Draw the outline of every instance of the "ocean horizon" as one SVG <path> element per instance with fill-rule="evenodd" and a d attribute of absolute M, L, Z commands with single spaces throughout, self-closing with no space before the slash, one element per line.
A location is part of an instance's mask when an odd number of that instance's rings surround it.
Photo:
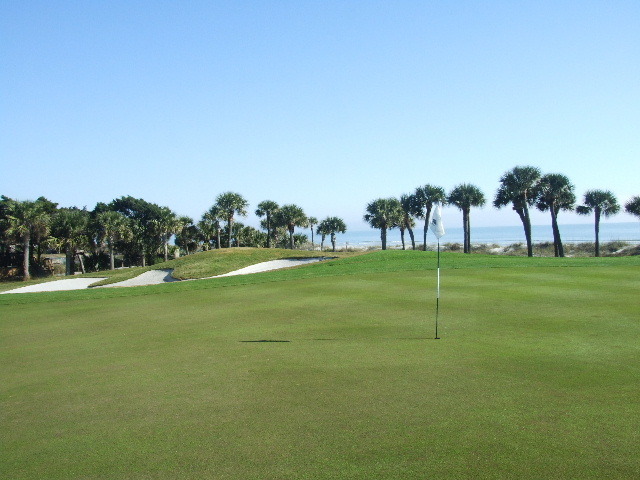
<path fill-rule="evenodd" d="M 471 244 L 495 244 L 503 246 L 518 243 L 525 243 L 523 226 L 512 226 L 480 227 L 471 227 Z M 621 241 L 632 243 L 640 243 L 640 222 L 604 223 L 603 221 L 600 225 L 600 242 Z M 381 245 L 380 230 L 372 228 L 368 230 L 356 230 L 336 235 L 336 246 L 340 248 L 349 247 L 375 247 Z M 595 242 L 594 224 L 584 224 L 568 224 L 559 226 L 561 238 L 564 243 L 572 243 Z M 532 243 L 553 242 L 553 235 L 551 225 L 532 225 Z M 463 243 L 463 229 L 459 227 L 446 228 L 445 234 L 441 239 L 441 243 Z M 387 231 L 387 243 L 389 247 L 396 247 L 401 246 L 400 230 L 396 228 Z M 414 233 L 416 244 L 422 244 L 423 234 L 423 226 L 414 228 Z M 427 236 L 427 244 L 436 244 L 437 240 L 430 230 Z M 409 232 L 405 230 L 405 243 L 408 248 L 412 247 Z M 331 245 L 328 236 L 325 240 L 325 245 Z M 320 238 L 316 236 L 313 241 L 319 243 Z"/>

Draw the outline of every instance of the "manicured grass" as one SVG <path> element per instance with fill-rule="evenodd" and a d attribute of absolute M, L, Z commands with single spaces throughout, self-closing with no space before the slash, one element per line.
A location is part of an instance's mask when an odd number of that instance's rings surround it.
<path fill-rule="evenodd" d="M 2 428 L 0 470 L 5 478 L 137 478 L 330 479 L 521 478 L 639 478 L 637 447 L 640 442 L 640 327 L 639 310 L 640 266 L 634 257 L 591 259 L 537 259 L 451 254 L 443 255 L 440 340 L 433 340 L 435 254 L 421 252 L 379 252 L 277 272 L 140 288 L 0 296 L 0 393 Z"/>

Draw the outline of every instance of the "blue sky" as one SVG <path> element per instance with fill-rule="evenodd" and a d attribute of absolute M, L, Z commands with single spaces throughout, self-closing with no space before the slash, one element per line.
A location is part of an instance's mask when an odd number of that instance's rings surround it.
<path fill-rule="evenodd" d="M 409 193 L 426 182 L 449 188 L 466 181 L 483 189 L 489 205 L 472 212 L 472 226 L 519 225 L 518 217 L 511 209 L 496 210 L 490 206 L 500 175 L 516 165 L 536 165 L 546 173 L 564 173 L 574 182 L 579 197 L 589 188 L 611 189 L 622 203 L 640 192 L 640 2 L 632 1 L 273 1 L 108 2 L 0 1 L 0 163 L 0 194 L 27 200 L 43 195 L 63 206 L 93 207 L 123 195 L 140 197 L 198 219 L 223 191 L 237 191 L 249 199 L 251 212 L 262 199 L 301 205 L 309 216 L 342 216 L 351 230 L 367 229 L 361 218 L 369 200 Z M 446 223 L 461 226 L 461 214 L 451 207 L 442 212 Z M 591 218 L 562 213 L 562 223 L 593 222 Z M 548 213 L 535 213 L 534 223 L 549 224 Z M 634 221 L 629 215 L 618 215 L 610 221 Z M 258 226 L 252 214 L 243 221 Z"/>

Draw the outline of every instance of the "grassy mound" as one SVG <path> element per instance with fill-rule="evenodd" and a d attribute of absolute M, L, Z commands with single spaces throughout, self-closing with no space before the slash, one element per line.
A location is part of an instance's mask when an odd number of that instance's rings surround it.
<path fill-rule="evenodd" d="M 0 403 L 3 435 L 2 472 L 8 478 L 229 478 L 236 479 L 613 478 L 639 478 L 640 466 L 636 453 L 640 439 L 638 290 L 640 266 L 634 257 L 591 259 L 539 259 L 451 254 L 443 255 L 440 340 L 432 340 L 435 303 L 435 255 L 428 252 L 377 252 L 282 271 L 149 287 L 3 296 L 0 300 Z"/>
<path fill-rule="evenodd" d="M 88 275 L 97 277 L 108 276 L 107 280 L 95 284 L 100 285 L 113 283 L 129 279 L 134 277 L 145 271 L 163 269 L 173 269 L 173 276 L 179 280 L 204 278 L 226 273 L 259 263 L 288 258 L 308 258 L 324 256 L 316 252 L 280 249 L 241 248 L 223 249 L 202 252 L 149 266 L 118 270 L 114 272 L 97 272 Z"/>
<path fill-rule="evenodd" d="M 230 249 L 222 249 L 199 253 L 144 267 L 137 267 L 86 273 L 77 277 L 106 277 L 104 281 L 98 282 L 93 286 L 105 285 L 119 282 L 133 278 L 148 270 L 173 269 L 173 277 L 182 280 L 204 278 L 226 273 L 259 263 L 274 260 L 290 258 L 341 257 L 357 254 L 351 253 L 327 253 L 281 249 L 235 248 Z M 0 291 L 8 290 L 17 287 L 57 280 L 70 277 L 50 277 L 26 282 L 10 282 L 0 283 Z"/>

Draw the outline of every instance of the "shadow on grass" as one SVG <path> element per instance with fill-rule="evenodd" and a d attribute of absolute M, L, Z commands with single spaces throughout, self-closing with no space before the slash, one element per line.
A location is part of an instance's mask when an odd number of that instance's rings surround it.
<path fill-rule="evenodd" d="M 244 340 L 238 341 L 241 343 L 291 343 L 290 340 L 264 339 L 258 340 Z M 395 340 L 393 341 L 402 340 L 434 340 L 434 337 L 402 337 L 398 338 L 388 338 L 383 340 Z M 336 338 L 315 338 L 311 341 L 333 341 L 352 340 L 354 339 Z"/>
<path fill-rule="evenodd" d="M 273 340 L 264 339 L 260 340 L 243 340 L 239 342 L 241 343 L 290 343 L 290 341 L 288 340 Z"/>

